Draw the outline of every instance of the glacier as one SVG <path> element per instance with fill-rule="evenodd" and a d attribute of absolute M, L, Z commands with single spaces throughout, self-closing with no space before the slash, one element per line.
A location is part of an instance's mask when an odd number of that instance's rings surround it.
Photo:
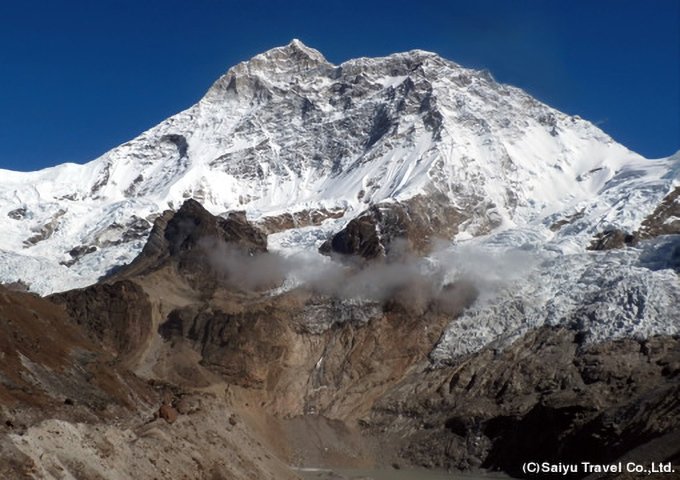
<path fill-rule="evenodd" d="M 536 326 L 566 324 L 585 332 L 585 342 L 611 338 L 678 333 L 680 282 L 666 258 L 673 238 L 646 239 L 638 245 L 610 251 L 588 251 L 594 235 L 611 229 L 634 233 L 680 182 L 680 155 L 651 161 L 625 148 L 585 119 L 557 111 L 515 87 L 498 83 L 487 72 L 469 69 L 421 49 L 379 58 L 360 58 L 333 65 L 319 52 L 294 39 L 290 44 L 270 50 L 228 69 L 196 104 L 85 165 L 67 164 L 28 173 L 0 170 L 0 281 L 22 281 L 40 295 L 90 285 L 109 271 L 132 260 L 140 252 L 155 218 L 168 209 L 177 209 L 187 197 L 196 199 L 215 215 L 242 209 L 252 221 L 285 213 L 327 209 L 344 211 L 343 217 L 271 234 L 270 248 L 285 255 L 303 251 L 315 254 L 323 241 L 370 205 L 438 195 L 466 215 L 454 238 L 446 238 L 432 260 L 451 259 L 451 278 L 464 275 L 480 283 L 481 299 L 449 327 L 431 356 L 438 361 L 470 353 L 490 344 L 503 347 Z M 520 251 L 534 259 L 511 273 L 504 265 Z"/>

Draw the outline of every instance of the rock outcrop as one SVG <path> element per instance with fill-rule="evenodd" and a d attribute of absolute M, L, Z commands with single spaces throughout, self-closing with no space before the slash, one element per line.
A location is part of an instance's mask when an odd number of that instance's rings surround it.
<path fill-rule="evenodd" d="M 642 222 L 636 236 L 641 239 L 652 238 L 661 235 L 680 234 L 680 187 L 676 187 L 667 195 L 664 198 L 654 211 L 646 218 Z"/>
<path fill-rule="evenodd" d="M 195 200 L 189 199 L 184 202 L 177 212 L 168 211 L 156 219 L 146 244 L 139 256 L 132 263 L 113 272 L 112 278 L 120 278 L 146 274 L 159 268 L 169 260 L 175 262 L 180 269 L 190 270 L 198 265 L 205 265 L 207 242 L 224 242 L 249 255 L 267 251 L 267 242 L 266 235 L 248 222 L 244 212 L 230 212 L 226 218 L 214 216 Z"/>
<path fill-rule="evenodd" d="M 458 228 L 467 218 L 465 214 L 450 204 L 447 198 L 441 195 L 419 196 L 403 202 L 398 201 L 378 203 L 348 222 L 346 226 L 321 245 L 319 250 L 322 254 L 362 258 L 367 260 L 392 256 L 398 256 L 408 252 L 422 255 L 430 252 L 438 239 L 450 239 L 458 232 Z"/>
<path fill-rule="evenodd" d="M 366 425 L 370 430 L 399 440 L 401 447 L 399 455 L 418 465 L 446 468 L 486 468 L 504 471 L 521 478 L 530 477 L 521 470 L 523 459 L 552 462 L 609 464 L 622 458 L 643 463 L 680 460 L 680 430 L 677 425 L 680 420 L 680 338 L 659 337 L 644 341 L 622 340 L 591 346 L 582 344 L 574 332 L 560 328 L 542 328 L 531 333 L 504 351 L 489 349 L 458 360 L 449 366 L 412 375 L 379 401 Z M 569 478 L 583 478 L 583 473 Z"/>
<path fill-rule="evenodd" d="M 266 236 L 242 215 L 213 216 L 193 200 L 158 218 L 146 247 L 136 260 L 99 284 L 42 299 L 31 294 L 0 290 L 1 341 L 6 368 L 0 369 L 0 398 L 7 432 L 16 428 L 41 441 L 28 447 L 12 436 L 0 456 L 11 471 L 41 471 L 44 465 L 91 477 L 104 468 L 97 458 L 108 455 L 121 465 L 135 465 L 142 478 L 151 478 L 128 445 L 143 445 L 146 455 L 181 472 L 188 458 L 173 446 L 173 439 L 187 438 L 191 460 L 215 478 L 250 478 L 275 473 L 277 479 L 293 475 L 286 464 L 320 462 L 330 465 L 376 464 L 461 470 L 488 469 L 523 476 L 519 460 L 614 462 L 623 458 L 632 461 L 679 461 L 680 338 L 668 336 L 589 343 L 577 326 L 539 327 L 502 348 L 492 345 L 462 356 L 437 361 L 430 355 L 452 321 L 476 301 L 479 291 L 471 284 L 460 281 L 444 285 L 403 283 L 375 299 L 350 298 L 318 291 L 313 284 L 283 288 L 281 283 L 253 284 L 246 281 L 254 265 L 269 266 Z M 391 234 L 382 236 L 379 248 L 388 263 L 399 259 L 398 242 L 425 237 L 424 217 L 409 224 L 416 214 L 388 216 L 375 216 Z M 55 441 L 55 417 L 75 444 L 85 444 L 90 437 L 100 442 L 89 450 L 42 462 L 36 461 Z M 238 453 L 225 465 L 213 444 Z M 304 438 L 314 434 L 325 447 L 314 447 Z M 225 271 L 221 261 L 235 262 L 239 269 Z M 380 262 L 365 262 L 360 269 L 382 268 Z M 418 247 L 404 250 L 406 257 L 418 252 Z M 346 252 L 352 256 L 361 255 L 361 249 Z M 122 428 L 135 432 L 125 438 Z"/>
<path fill-rule="evenodd" d="M 90 337 L 105 348 L 112 354 L 124 357 L 133 353 L 148 340 L 151 332 L 151 303 L 148 296 L 138 284 L 124 280 L 109 284 L 97 284 L 84 289 L 65 292 L 47 297 L 56 304 L 63 305 L 70 319 L 83 327 Z"/>
<path fill-rule="evenodd" d="M 147 384 L 114 361 L 114 357 L 95 339 L 90 339 L 62 307 L 32 294 L 13 291 L 0 287 L 0 393 L 0 431 L 3 435 L 22 434 L 32 425 L 51 418 L 82 422 L 101 421 L 113 421 L 116 417 L 127 416 L 147 411 L 156 399 L 156 394 Z M 0 468 L 6 468 L 6 458 L 0 458 Z M 17 478 L 11 474 L 3 478 Z"/>

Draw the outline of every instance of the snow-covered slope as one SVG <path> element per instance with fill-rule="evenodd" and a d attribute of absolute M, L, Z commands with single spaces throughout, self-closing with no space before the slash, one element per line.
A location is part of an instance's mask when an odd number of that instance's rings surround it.
<path fill-rule="evenodd" d="M 319 53 L 296 40 L 237 65 L 216 81 L 199 103 L 85 165 L 66 164 L 36 172 L 23 173 L 0 170 L 0 280 L 8 282 L 21 279 L 41 294 L 90 284 L 110 269 L 131 260 L 139 252 L 155 216 L 192 196 L 216 214 L 235 209 L 245 210 L 250 218 L 315 209 L 345 209 L 345 217 L 322 225 L 273 235 L 270 242 L 275 249 L 316 249 L 324 237 L 370 205 L 379 202 L 440 194 L 467 216 L 455 241 L 500 249 L 532 245 L 553 258 L 553 269 L 573 269 L 565 284 L 540 276 L 535 294 L 547 298 L 588 275 L 588 264 L 602 265 L 598 254 L 632 267 L 631 253 L 585 253 L 593 235 L 613 227 L 632 233 L 678 183 L 680 157 L 649 161 L 621 146 L 588 121 L 553 110 L 516 88 L 495 82 L 488 73 L 464 68 L 433 53 L 418 50 L 379 58 L 361 58 L 333 66 Z M 670 295 L 676 295 L 677 280 L 670 275 L 662 280 L 673 284 Z M 579 268 L 570 265 L 578 257 Z"/>

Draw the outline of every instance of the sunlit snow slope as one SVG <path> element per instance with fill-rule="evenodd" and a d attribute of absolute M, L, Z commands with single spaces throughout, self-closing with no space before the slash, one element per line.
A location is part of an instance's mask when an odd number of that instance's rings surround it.
<path fill-rule="evenodd" d="M 235 66 L 218 79 L 198 103 L 85 165 L 66 164 L 28 174 L 0 170 L 0 280 L 7 282 L 23 280 L 36 292 L 47 293 L 91 284 L 110 269 L 131 260 L 140 250 L 155 216 L 192 196 L 216 214 L 235 209 L 245 210 L 250 218 L 324 208 L 345 210 L 345 216 L 322 225 L 280 233 L 270 238 L 273 249 L 316 249 L 327 235 L 376 202 L 440 195 L 467 215 L 450 253 L 464 247 L 504 257 L 510 248 L 532 251 L 539 260 L 512 291 L 494 281 L 486 303 L 480 301 L 467 317 L 452 327 L 438 349 L 443 356 L 471 351 L 496 338 L 514 338 L 534 323 L 570 321 L 581 304 L 580 293 L 618 295 L 615 276 L 602 264 L 636 277 L 646 289 L 656 291 L 656 282 L 667 284 L 660 302 L 679 304 L 677 277 L 662 268 L 655 271 L 638 264 L 641 248 L 621 253 L 585 252 L 595 234 L 614 227 L 632 233 L 678 183 L 678 157 L 650 161 L 624 148 L 588 121 L 553 110 L 515 87 L 499 84 L 487 73 L 464 68 L 433 53 L 418 50 L 379 58 L 361 58 L 332 66 L 320 53 L 295 40 L 286 46 L 273 49 Z M 521 294 L 535 312 L 512 316 L 502 298 Z M 664 326 L 655 329 L 620 327 L 621 334 L 646 334 L 677 328 L 665 320 L 666 309 L 653 318 Z M 472 336 L 455 330 L 481 325 Z M 608 322 L 607 315 L 595 313 L 592 322 Z M 496 319 L 499 315 L 511 323 L 502 326 Z"/>

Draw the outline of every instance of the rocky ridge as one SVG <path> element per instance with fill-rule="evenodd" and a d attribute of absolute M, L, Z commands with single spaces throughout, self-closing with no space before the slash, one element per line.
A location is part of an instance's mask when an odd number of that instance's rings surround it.
<path fill-rule="evenodd" d="M 520 91 L 428 52 L 417 51 L 332 65 L 318 52 L 294 41 L 229 69 L 196 105 L 86 165 L 65 165 L 33 173 L 2 172 L 0 214 L 8 215 L 0 252 L 0 279 L 44 293 L 67 289 L 46 298 L 3 290 L 3 352 L 14 352 L 2 373 L 2 415 L 8 418 L 0 463 L 28 478 L 58 478 L 63 475 L 110 478 L 109 471 L 151 479 L 159 472 L 180 472 L 190 478 L 295 478 L 290 466 L 368 465 L 501 470 L 521 477 L 516 458 L 678 461 L 678 304 L 677 155 L 652 162 L 626 150 L 585 120 L 557 112 Z M 45 456 L 64 436 L 68 437 L 69 453 Z M 40 331 L 58 331 L 42 348 Z M 226 463 L 218 457 L 224 449 L 234 452 Z M 82 406 L 76 416 L 65 400 Z M 41 349 L 54 352 L 54 366 Z M 17 328 L 13 315 L 28 319 Z"/>
<path fill-rule="evenodd" d="M 190 478 L 296 478 L 289 466 L 342 466 L 373 465 L 464 470 L 485 468 L 522 476 L 515 459 L 614 461 L 623 458 L 645 461 L 678 461 L 677 438 L 680 405 L 676 401 L 680 377 L 680 346 L 676 335 L 589 343 L 578 327 L 537 327 L 504 349 L 489 347 L 438 364 L 430 355 L 450 322 L 478 300 L 473 284 L 452 284 L 418 308 L 407 294 L 418 286 L 410 282 L 377 300 L 351 300 L 321 291 L 313 284 L 282 290 L 271 284 L 234 283 L 208 253 L 217 246 L 201 240 L 215 237 L 253 263 L 272 256 L 263 234 L 237 214 L 233 222 L 211 215 L 196 202 L 188 201 L 174 214 L 158 217 L 147 246 L 129 269 L 118 271 L 104 283 L 42 299 L 26 293 L 6 293 L 2 324 L 12 329 L 11 317 L 29 301 L 36 303 L 34 319 L 70 335 L 45 350 L 62 349 L 87 361 L 87 385 L 125 381 L 99 400 L 102 411 L 87 399 L 91 388 L 62 391 L 54 366 L 47 370 L 39 349 L 24 350 L 33 363 L 21 360 L 47 401 L 37 417 L 30 413 L 35 400 L 24 403 L 11 383 L 1 411 L 10 423 L 24 425 L 19 435 L 9 431 L 0 463 L 28 478 L 56 478 L 56 471 L 106 478 L 105 469 L 120 469 L 118 478 L 127 478 L 134 466 L 136 478 L 152 478 L 158 471 L 183 472 Z M 357 270 L 377 268 L 384 260 L 377 258 L 361 264 L 342 267 L 348 281 L 354 281 Z M 69 447 L 82 446 L 44 460 L 44 454 L 65 438 Z M 24 336 L 8 333 L 6 342 L 44 338 L 34 333 Z M 220 456 L 223 447 L 234 452 L 228 460 Z M 314 446 L 303 440 L 310 435 L 318 435 Z M 103 353 L 82 355 L 82 348 Z"/>
<path fill-rule="evenodd" d="M 0 194 L 3 215 L 9 220 L 0 244 L 3 266 L 0 277 L 7 282 L 23 279 L 35 292 L 46 293 L 92 284 L 98 277 L 136 257 L 156 217 L 168 209 L 177 210 L 187 197 L 196 199 L 214 214 L 243 209 L 249 219 L 257 221 L 306 212 L 315 217 L 316 247 L 356 216 L 367 215 L 378 206 L 401 217 L 416 216 L 435 224 L 425 236 L 464 239 L 509 228 L 544 228 L 572 218 L 570 225 L 548 234 L 555 248 L 571 252 L 584 248 L 596 233 L 615 228 L 632 233 L 674 187 L 677 157 L 651 162 L 617 144 L 592 124 L 549 108 L 518 89 L 498 83 L 487 72 L 471 70 L 429 52 L 417 50 L 373 59 L 363 58 L 332 65 L 316 50 L 294 41 L 235 66 L 214 83 L 199 102 L 86 165 L 64 165 L 37 172 L 24 173 L 3 171 Z M 301 234 L 305 223 L 286 222 Z M 323 212 L 345 212 L 341 221 Z M 397 228 L 407 229 L 410 222 L 401 222 Z"/>

